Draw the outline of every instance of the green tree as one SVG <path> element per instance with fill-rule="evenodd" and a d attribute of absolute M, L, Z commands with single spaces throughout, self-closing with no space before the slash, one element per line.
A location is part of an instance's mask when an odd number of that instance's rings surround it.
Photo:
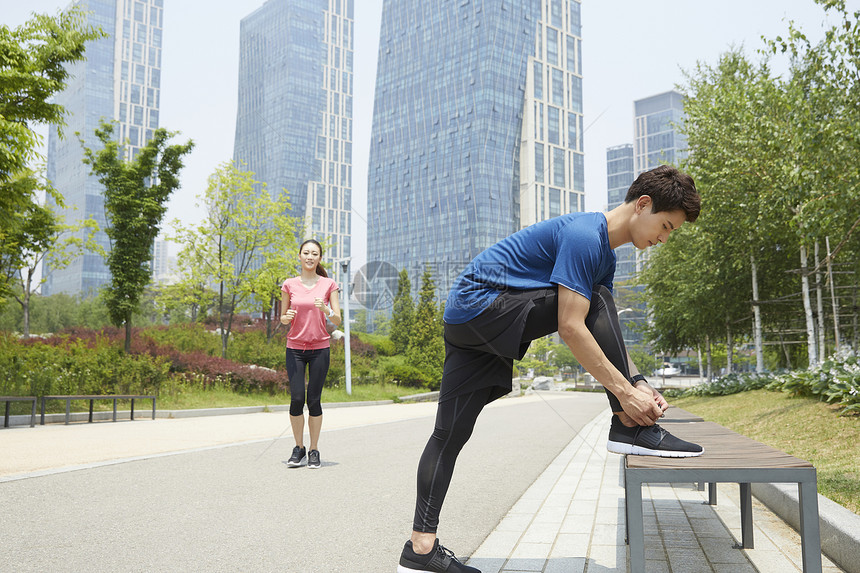
<path fill-rule="evenodd" d="M 45 281 L 46 277 L 35 280 L 37 270 L 43 261 L 48 260 L 53 269 L 64 268 L 86 248 L 97 252 L 101 249 L 94 241 L 93 236 L 99 226 L 94 220 L 89 219 L 77 225 L 69 226 L 61 224 L 58 217 L 50 208 L 35 204 L 31 204 L 17 214 L 22 220 L 13 226 L 6 238 L 9 249 L 0 252 L 0 273 L 14 278 L 15 286 L 11 294 L 22 308 L 22 333 L 25 338 L 30 336 L 30 306 L 31 297 Z M 86 235 L 82 238 L 77 232 L 86 228 Z"/>
<path fill-rule="evenodd" d="M 124 145 L 114 139 L 114 124 L 102 120 L 95 134 L 104 147 L 96 152 L 84 147 L 84 163 L 91 166 L 92 172 L 104 186 L 104 202 L 107 219 L 106 233 L 110 241 L 110 250 L 107 256 L 107 263 L 112 279 L 105 289 L 105 299 L 113 324 L 117 326 L 125 325 L 125 350 L 130 351 L 132 316 L 139 306 L 141 294 L 151 279 L 151 261 L 153 244 L 159 230 L 169 196 L 179 185 L 178 173 L 183 166 L 183 157 L 193 149 L 193 142 L 177 145 L 168 145 L 168 140 L 176 134 L 162 128 L 156 129 L 147 144 L 138 150 L 133 159 L 125 159 L 129 152 Z"/>
<path fill-rule="evenodd" d="M 409 345 L 411 331 L 413 323 L 415 311 L 411 291 L 411 283 L 406 269 L 402 269 L 399 274 L 397 292 L 394 299 L 390 330 L 390 338 L 395 345 L 396 353 L 404 353 L 407 349 Z"/>
<path fill-rule="evenodd" d="M 285 192 L 279 205 L 272 204 L 273 209 L 284 209 L 279 216 L 275 216 L 271 221 L 272 230 L 282 238 L 276 248 L 265 249 L 260 255 L 261 261 L 258 271 L 251 274 L 246 284 L 249 293 L 258 304 L 267 325 L 267 342 L 271 342 L 274 332 L 273 324 L 280 325 L 279 321 L 275 323 L 273 319 L 273 311 L 280 302 L 282 293 L 281 288 L 285 279 L 298 274 L 297 254 L 300 247 L 295 237 L 303 235 L 301 222 L 298 218 L 285 215 L 289 208 L 288 197 Z"/>
<path fill-rule="evenodd" d="M 436 299 L 435 282 L 428 267 L 422 275 L 422 283 L 412 325 L 410 329 L 409 344 L 406 353 L 409 362 L 424 373 L 429 378 L 428 382 L 431 389 L 438 389 L 441 378 L 444 358 L 443 327 Z"/>
<path fill-rule="evenodd" d="M 52 96 L 65 88 L 69 72 L 66 64 L 84 60 L 85 42 L 106 36 L 101 30 L 87 25 L 83 13 L 76 8 L 53 17 L 36 14 L 28 22 L 14 29 L 0 24 L 0 244 L 1 256 L 14 257 L 18 247 L 12 243 L 12 237 L 21 236 L 17 227 L 24 223 L 25 217 L 20 216 L 38 204 L 37 186 L 33 185 L 32 173 L 27 166 L 42 159 L 37 150 L 42 138 L 34 129 L 37 124 L 54 124 L 63 127 L 64 108 L 52 101 Z M 6 267 L 12 274 L 3 273 L 0 277 L 0 304 L 4 303 L 17 268 Z M 59 204 L 63 200 L 51 186 L 44 188 Z"/>
<path fill-rule="evenodd" d="M 210 177 L 208 187 L 202 199 L 206 207 L 206 216 L 199 225 L 186 227 L 174 222 L 178 234 L 172 239 L 183 245 L 179 257 L 179 265 L 188 278 L 189 284 L 213 285 L 216 291 L 216 309 L 220 329 L 222 357 L 227 357 L 228 345 L 235 315 L 242 310 L 253 310 L 248 304 L 252 299 L 259 269 L 266 257 L 297 252 L 296 237 L 298 229 L 285 227 L 292 219 L 285 216 L 289 209 L 288 197 L 284 192 L 272 199 L 264 183 L 253 180 L 253 173 L 240 170 L 232 161 L 223 163 Z M 269 277 L 265 281 L 266 289 L 273 289 L 276 282 Z M 295 263 L 278 270 L 284 278 Z M 283 219 L 284 225 L 272 223 Z"/>
<path fill-rule="evenodd" d="M 551 350 L 550 361 L 557 369 L 570 372 L 574 372 L 580 367 L 580 363 L 577 361 L 569 347 L 565 344 L 553 344 Z"/>

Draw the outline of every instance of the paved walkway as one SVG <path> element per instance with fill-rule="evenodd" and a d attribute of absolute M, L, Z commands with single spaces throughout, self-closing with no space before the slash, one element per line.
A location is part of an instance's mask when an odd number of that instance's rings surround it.
<path fill-rule="evenodd" d="M 624 541 L 624 498 L 621 469 L 623 457 L 605 451 L 609 414 L 599 406 L 588 414 L 587 422 L 568 444 L 565 439 L 547 460 L 552 460 L 518 498 L 511 496 L 510 509 L 491 532 L 488 528 L 476 542 L 469 563 L 486 573 L 563 572 L 567 573 L 627 571 L 627 551 Z M 44 483 L 57 489 L 48 492 L 33 479 L 45 476 L 80 475 L 72 486 L 86 492 L 87 481 L 98 476 L 75 470 L 126 466 L 132 469 L 116 476 L 119 485 L 141 474 L 140 460 L 175 459 L 177 468 L 201 463 L 199 452 L 218 452 L 230 446 L 245 445 L 243 464 L 250 466 L 262 456 L 275 479 L 282 471 L 274 450 L 286 450 L 286 413 L 266 413 L 167 420 L 42 426 L 0 431 L 0 493 L 13 482 L 33 484 L 13 491 L 28 503 L 37 495 L 45 497 L 44 505 L 50 508 L 69 487 L 65 482 Z M 688 485 L 644 485 L 645 525 L 653 534 L 646 536 L 647 572 L 788 573 L 801 570 L 799 536 L 754 499 L 755 550 L 735 549 L 740 532 L 737 486 L 720 486 L 719 506 L 706 506 L 707 493 Z M 380 440 L 379 447 L 409 431 L 408 420 L 422 421 L 417 430 L 422 443 L 435 413 L 435 403 L 378 405 L 328 410 L 325 433 L 351 428 L 372 428 L 396 422 L 397 434 L 386 428 L 367 434 L 367 440 Z M 497 401 L 491 409 L 522 408 L 572 408 L 573 413 L 594 396 L 535 396 Z M 495 419 L 509 425 L 520 418 L 500 411 L 482 416 L 488 424 L 475 435 L 476 449 L 496 431 L 490 424 Z M 159 465 L 158 491 L 170 491 L 175 480 L 168 482 L 173 467 Z M 234 454 L 224 454 L 211 465 L 218 471 L 228 471 L 242 448 Z M 341 457 L 344 468 L 324 466 L 319 472 L 344 472 L 353 442 L 346 442 Z M 372 567 L 371 571 L 393 572 L 397 549 L 383 559 L 385 566 Z M 311 571 L 365 571 L 354 567 L 330 567 L 286 570 L 296 573 Z M 464 498 L 477 499 L 486 483 L 473 492 L 457 491 Z M 831 573 L 841 571 L 823 557 L 824 571 Z M 325 474 L 290 473 L 291 480 L 313 474 L 323 479 Z M 368 476 L 368 489 L 379 483 L 380 476 Z M 413 476 L 414 460 L 400 461 Z M 417 457 L 420 452 L 410 441 L 409 451 Z M 275 570 L 262 561 L 257 570 Z M 226 563 L 219 570 L 240 570 Z M 169 503 L 182 505 L 182 494 Z M 257 477 L 249 472 L 245 483 Z M 457 550 L 455 538 L 448 541 Z M 232 471 L 242 473 L 239 464 Z"/>
<path fill-rule="evenodd" d="M 586 573 L 628 571 L 624 521 L 623 456 L 608 453 L 605 444 L 610 418 L 605 414 L 598 416 L 580 432 L 525 493 L 467 563 L 486 573 Z M 741 533 L 738 487 L 733 484 L 719 484 L 718 506 L 707 505 L 707 491 L 697 491 L 693 484 L 644 484 L 643 488 L 644 516 L 646 531 L 646 570 L 650 573 L 689 573 L 706 572 L 729 573 L 788 573 L 802 570 L 800 536 L 754 498 L 755 550 L 736 549 Z M 843 571 L 822 555 L 823 571 L 831 573 Z"/>

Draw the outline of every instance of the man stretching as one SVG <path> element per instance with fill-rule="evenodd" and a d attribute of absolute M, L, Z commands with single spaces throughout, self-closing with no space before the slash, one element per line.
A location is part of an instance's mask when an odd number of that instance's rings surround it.
<path fill-rule="evenodd" d="M 632 363 L 625 349 L 611 292 L 616 261 L 613 249 L 630 242 L 640 250 L 666 241 L 671 232 L 698 217 L 701 202 L 691 177 L 670 166 L 661 166 L 640 175 L 631 186 L 623 203 L 608 213 L 573 213 L 536 223 L 504 239 L 479 254 L 457 278 L 449 294 L 444 315 L 445 358 L 435 428 L 419 461 L 416 504 L 412 536 L 403 549 L 397 573 L 481 573 L 478 569 L 461 564 L 436 538 L 440 511 L 449 486 L 457 456 L 469 438 L 483 406 L 512 391 L 513 359 L 523 359 L 531 341 L 557 331 L 581 365 L 605 387 L 613 415 L 607 445 L 610 452 L 679 457 L 702 455 L 702 447 L 674 437 L 655 423 L 669 406 L 662 396 L 652 388 Z"/>

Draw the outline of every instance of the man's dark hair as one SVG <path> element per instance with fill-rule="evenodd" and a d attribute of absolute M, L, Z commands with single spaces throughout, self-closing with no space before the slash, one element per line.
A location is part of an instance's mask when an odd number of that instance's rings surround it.
<path fill-rule="evenodd" d="M 699 215 L 701 201 L 692 178 L 688 175 L 669 165 L 662 165 L 639 175 L 630 187 L 625 198 L 625 204 L 633 201 L 644 195 L 648 195 L 652 201 L 652 212 L 670 211 L 679 209 L 685 211 L 687 222 L 694 222 Z"/>

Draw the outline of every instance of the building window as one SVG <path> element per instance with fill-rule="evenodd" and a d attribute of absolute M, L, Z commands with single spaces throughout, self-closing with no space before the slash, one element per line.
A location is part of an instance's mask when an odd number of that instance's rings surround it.
<path fill-rule="evenodd" d="M 553 148 L 553 185 L 564 186 L 565 163 L 564 159 L 565 155 L 565 150 L 561 148 Z"/>
<path fill-rule="evenodd" d="M 564 104 L 564 75 L 561 69 L 553 68 L 552 71 L 552 103 L 556 105 L 563 106 Z"/>
<path fill-rule="evenodd" d="M 535 180 L 539 182 L 544 182 L 544 145 L 539 143 L 535 145 Z"/>
<path fill-rule="evenodd" d="M 559 109 L 548 105 L 547 113 L 548 142 L 556 145 L 560 143 L 560 113 Z"/>
<path fill-rule="evenodd" d="M 546 32 L 547 54 L 546 60 L 549 64 L 558 65 L 558 31 L 547 27 Z"/>

